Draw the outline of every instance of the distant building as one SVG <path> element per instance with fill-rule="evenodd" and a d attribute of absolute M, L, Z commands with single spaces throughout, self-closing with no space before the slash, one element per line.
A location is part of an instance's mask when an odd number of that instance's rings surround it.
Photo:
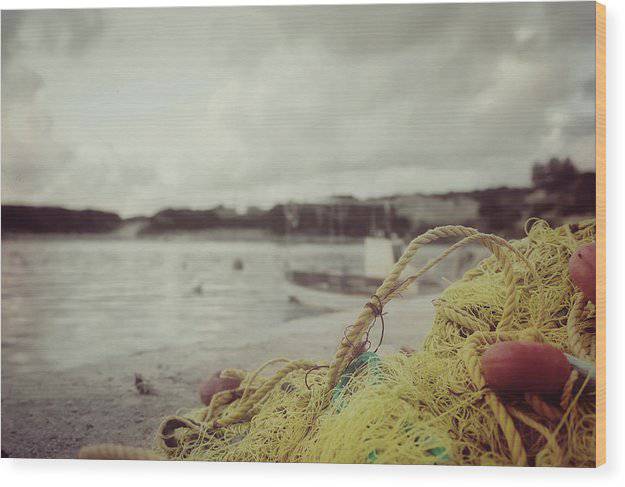
<path fill-rule="evenodd" d="M 479 220 L 479 203 L 476 199 L 463 195 L 417 195 L 396 196 L 389 199 L 398 217 L 403 217 L 409 220 L 414 228 L 422 226 L 433 226 L 445 224 L 468 224 Z"/>
<path fill-rule="evenodd" d="M 246 210 L 245 214 L 249 217 L 257 217 L 262 216 L 266 214 L 266 211 L 259 207 L 255 206 L 249 206 Z"/>
<path fill-rule="evenodd" d="M 217 216 L 221 219 L 225 220 L 229 219 L 236 218 L 238 215 L 237 211 L 233 208 L 226 207 L 222 205 L 219 205 L 212 210 L 216 216 Z"/>
<path fill-rule="evenodd" d="M 358 199 L 351 195 L 333 195 L 328 198 L 324 203 L 332 205 L 351 204 L 355 204 L 360 203 Z"/>

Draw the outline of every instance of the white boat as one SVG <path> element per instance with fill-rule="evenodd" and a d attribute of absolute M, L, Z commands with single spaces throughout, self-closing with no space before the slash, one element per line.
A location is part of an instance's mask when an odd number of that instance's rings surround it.
<path fill-rule="evenodd" d="M 399 243 L 387 237 L 366 237 L 364 243 L 364 275 L 359 275 L 344 273 L 320 272 L 314 272 L 294 270 L 287 270 L 285 274 L 286 280 L 287 294 L 290 300 L 309 306 L 336 310 L 355 307 L 364 305 L 375 292 L 393 266 L 400 253 Z M 410 294 L 414 294 L 416 290 L 415 286 Z"/>
<path fill-rule="evenodd" d="M 382 282 L 382 280 L 374 279 L 369 279 L 363 276 L 333 273 L 321 273 L 302 271 L 286 271 L 286 278 L 287 294 L 290 300 L 309 306 L 319 308 L 324 308 L 336 310 L 355 307 L 364 305 Z"/>

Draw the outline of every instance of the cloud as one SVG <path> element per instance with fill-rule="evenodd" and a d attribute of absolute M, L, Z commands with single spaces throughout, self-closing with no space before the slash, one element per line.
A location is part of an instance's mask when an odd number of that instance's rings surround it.
<path fill-rule="evenodd" d="M 86 53 L 102 32 L 102 14 L 97 11 L 59 11 L 2 11 L 2 134 L 2 153 L 3 201 L 8 198 L 43 204 L 52 202 L 60 197 L 54 182 L 68 177 L 76 182 L 78 166 L 75 156 L 75 149 L 54 131 L 54 107 L 48 108 L 43 100 L 45 96 L 46 78 L 39 60 L 40 56 L 77 58 Z"/>
<path fill-rule="evenodd" d="M 242 8 L 129 9 L 3 13 L 3 78 L 3 200 L 109 208 L 127 215 L 154 211 L 167 206 L 207 207 L 218 203 L 266 206 L 285 199 L 319 199 L 334 193 L 350 193 L 363 196 L 402 192 L 462 190 L 501 184 L 527 185 L 532 163 L 554 156 L 570 156 L 584 169 L 594 168 L 594 8 L 592 3 L 541 3 Z"/>

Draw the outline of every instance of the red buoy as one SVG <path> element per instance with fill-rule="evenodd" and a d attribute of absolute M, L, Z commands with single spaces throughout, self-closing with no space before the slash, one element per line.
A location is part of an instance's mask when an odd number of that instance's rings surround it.
<path fill-rule="evenodd" d="M 481 358 L 482 369 L 487 385 L 492 389 L 498 392 L 515 393 L 544 393 L 548 394 L 561 392 L 564 385 L 570 374 L 571 367 L 564 353 L 550 345 L 534 342 L 517 341 L 513 342 L 499 342 L 488 348 Z"/>
<path fill-rule="evenodd" d="M 569 260 L 569 270 L 571 278 L 574 284 L 583 292 L 586 297 L 594 303 L 596 295 L 596 244 L 592 243 L 577 250 L 572 254 Z"/>

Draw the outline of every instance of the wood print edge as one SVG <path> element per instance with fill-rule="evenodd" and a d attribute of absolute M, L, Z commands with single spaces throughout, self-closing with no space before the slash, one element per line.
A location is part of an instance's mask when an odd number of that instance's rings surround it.
<path fill-rule="evenodd" d="M 596 349 L 596 467 L 606 463 L 606 76 L 606 13 L 605 6 L 597 2 L 596 7 L 595 32 L 596 62 L 595 117 L 596 187 L 596 217 L 597 267 Z"/>

